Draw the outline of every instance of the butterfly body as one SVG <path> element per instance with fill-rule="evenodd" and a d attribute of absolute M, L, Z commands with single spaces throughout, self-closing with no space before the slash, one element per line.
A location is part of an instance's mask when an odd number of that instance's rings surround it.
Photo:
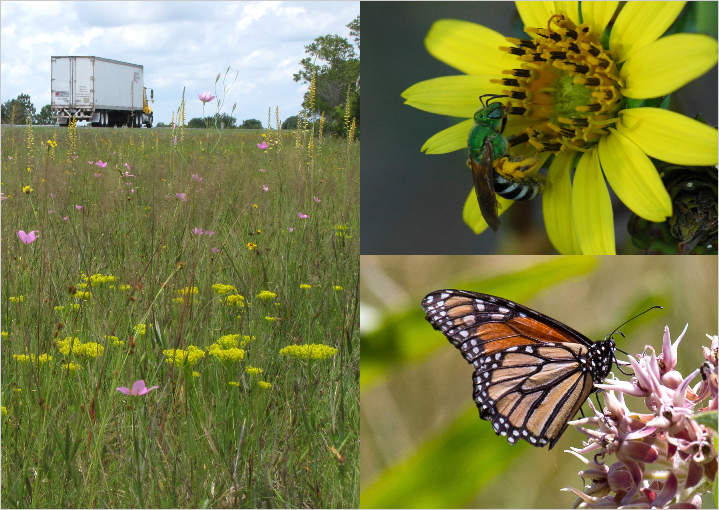
<path fill-rule="evenodd" d="M 614 358 L 615 343 L 611 337 L 599 342 L 594 342 L 572 328 L 540 313 L 511 301 L 490 295 L 458 290 L 441 290 L 428 294 L 421 303 L 428 320 L 434 328 L 442 332 L 473 367 L 473 396 L 481 418 L 491 422 L 496 434 L 506 436 L 511 445 L 522 439 L 539 448 L 548 444 L 550 449 L 556 444 L 572 418 L 595 389 L 594 384 L 603 380 L 611 369 Z"/>

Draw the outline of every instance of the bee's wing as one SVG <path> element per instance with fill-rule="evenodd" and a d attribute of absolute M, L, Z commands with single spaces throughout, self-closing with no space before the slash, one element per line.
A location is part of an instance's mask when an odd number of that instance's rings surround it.
<path fill-rule="evenodd" d="M 480 161 L 475 161 L 471 154 L 469 160 L 473 175 L 475 191 L 481 213 L 490 228 L 496 232 L 500 224 L 498 213 L 498 204 L 494 189 L 494 180 L 492 162 L 492 156 L 493 150 L 491 142 L 488 138 L 484 140 Z"/>

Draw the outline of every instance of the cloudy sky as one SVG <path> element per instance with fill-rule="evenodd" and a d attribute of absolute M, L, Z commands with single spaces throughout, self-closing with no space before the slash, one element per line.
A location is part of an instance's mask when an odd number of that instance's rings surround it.
<path fill-rule="evenodd" d="M 338 35 L 352 42 L 347 26 L 360 12 L 360 2 L 177 2 L 173 1 L 151 2 L 23 2 L 4 1 L 0 4 L 1 36 L 0 44 L 1 80 L 0 96 L 3 103 L 23 93 L 29 94 L 37 112 L 50 101 L 50 57 L 70 55 L 103 57 L 144 66 L 145 87 L 154 89 L 155 102 L 152 106 L 155 122 L 169 123 L 172 111 L 177 111 L 183 90 L 186 86 L 187 120 L 202 116 L 202 104 L 196 96 L 205 91 L 214 92 L 215 78 L 230 66 L 229 85 L 238 71 L 237 81 L 227 95 L 225 112 L 229 113 L 234 102 L 238 103 L 234 115 L 239 121 L 254 118 L 266 125 L 268 108 L 272 108 L 272 124 L 278 105 L 281 120 L 298 113 L 308 85 L 293 81 L 293 74 L 300 70 L 299 61 L 306 56 L 304 47 L 322 35 Z M 223 83 L 218 81 L 218 93 Z"/>

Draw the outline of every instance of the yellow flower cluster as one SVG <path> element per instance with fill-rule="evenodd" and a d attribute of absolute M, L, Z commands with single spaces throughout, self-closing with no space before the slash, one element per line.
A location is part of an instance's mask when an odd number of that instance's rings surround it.
<path fill-rule="evenodd" d="M 338 285 L 334 285 L 336 286 L 333 286 L 333 288 L 335 291 L 339 291 L 343 290 L 343 287 Z"/>
<path fill-rule="evenodd" d="M 244 307 L 245 305 L 245 299 L 243 296 L 238 294 L 233 294 L 235 295 L 229 295 L 225 300 L 226 303 L 231 306 L 238 307 Z"/>
<path fill-rule="evenodd" d="M 30 185 L 28 185 L 23 187 L 23 193 L 30 194 L 33 190 Z"/>
<path fill-rule="evenodd" d="M 78 369 L 81 368 L 80 366 L 72 362 L 67 364 L 62 364 L 62 368 L 68 371 L 69 372 L 73 372 Z"/>
<path fill-rule="evenodd" d="M 262 290 L 257 296 L 258 298 L 263 300 L 266 301 L 275 299 L 278 295 L 274 293 L 266 290 Z"/>
<path fill-rule="evenodd" d="M 231 292 L 237 292 L 237 290 L 234 286 L 222 284 L 217 283 L 219 284 L 214 284 L 213 283 L 212 288 L 215 293 L 219 295 L 227 294 Z"/>
<path fill-rule="evenodd" d="M 274 322 L 276 319 L 275 317 L 267 316 L 264 318 L 270 323 Z"/>
<path fill-rule="evenodd" d="M 113 275 L 104 275 L 97 273 L 99 274 L 94 274 L 90 277 L 85 278 L 91 286 L 96 286 L 98 285 L 114 283 L 116 279 Z"/>
<path fill-rule="evenodd" d="M 223 362 L 232 363 L 243 360 L 245 356 L 245 351 L 235 347 L 227 349 L 223 349 L 217 344 L 212 344 L 208 350 L 210 355 L 215 357 Z"/>
<path fill-rule="evenodd" d="M 110 341 L 113 345 L 118 346 L 123 346 L 125 342 L 124 341 L 120 341 L 118 337 L 116 336 L 103 336 L 103 338 Z"/>
<path fill-rule="evenodd" d="M 145 335 L 146 333 L 146 326 L 143 322 L 143 324 L 139 324 L 137 325 L 133 328 L 135 332 L 139 335 Z"/>
<path fill-rule="evenodd" d="M 337 349 L 323 344 L 308 344 L 306 345 L 291 345 L 280 350 L 280 355 L 287 355 L 299 359 L 324 359 L 332 357 L 337 353 Z"/>
<path fill-rule="evenodd" d="M 77 338 L 68 337 L 57 342 L 57 346 L 61 353 L 66 356 L 69 356 L 71 347 L 72 345 L 72 353 L 77 356 L 92 357 L 102 356 L 104 352 L 104 347 L 96 342 L 83 343 Z"/>
<path fill-rule="evenodd" d="M 192 374 L 192 376 L 198 378 L 200 377 L 200 373 L 199 373 L 195 371 L 193 371 Z"/>
<path fill-rule="evenodd" d="M 74 296 L 75 298 L 80 299 L 88 300 L 92 299 L 92 294 L 89 292 L 77 291 Z"/>
<path fill-rule="evenodd" d="M 256 247 L 257 247 L 257 244 L 250 242 L 248 242 L 247 245 L 249 249 L 250 250 L 251 250 Z"/>
<path fill-rule="evenodd" d="M 262 368 L 249 366 L 245 368 L 246 372 L 253 376 L 257 376 L 263 372 Z"/>
<path fill-rule="evenodd" d="M 190 287 L 186 287 L 182 289 L 178 289 L 177 292 L 181 295 L 196 294 L 194 295 L 199 294 L 198 286 L 197 288 L 196 286 L 191 288 Z"/>
<path fill-rule="evenodd" d="M 350 228 L 349 224 L 339 224 L 334 226 L 335 234 L 338 237 L 342 237 L 351 238 L 351 234 L 350 236 L 349 233 Z"/>
<path fill-rule="evenodd" d="M 311 289 L 311 285 L 305 284 L 301 284 L 300 287 L 302 289 Z"/>
<path fill-rule="evenodd" d="M 186 352 L 181 349 L 172 349 L 164 350 L 163 353 L 166 357 L 165 361 L 169 364 L 174 363 L 177 367 L 188 366 L 195 366 L 201 359 L 205 357 L 205 352 L 194 345 L 189 345 Z"/>
<path fill-rule="evenodd" d="M 20 303 L 24 302 L 24 296 L 22 295 L 20 296 L 10 296 L 10 302 L 15 303 Z"/>
<path fill-rule="evenodd" d="M 0 411 L 3 416 L 7 415 L 7 410 L 5 406 L 0 406 Z"/>
<path fill-rule="evenodd" d="M 8 337 L 8 333 L 4 331 L 1 332 L 1 336 L 2 338 L 6 338 Z"/>
<path fill-rule="evenodd" d="M 36 358 L 34 354 L 27 355 L 21 354 L 14 354 L 13 356 L 17 361 L 22 363 L 35 362 Z M 43 354 L 36 359 L 40 363 L 45 363 L 51 360 L 53 358 L 47 354 Z"/>
<path fill-rule="evenodd" d="M 69 310 L 73 310 L 75 311 L 79 310 L 81 304 L 77 303 L 73 303 L 75 304 L 69 304 L 67 305 Z M 60 312 L 64 311 L 65 307 L 63 306 L 58 306 L 54 307 L 55 312 Z"/>
<path fill-rule="evenodd" d="M 271 387 L 271 383 L 264 381 L 257 381 L 257 383 L 261 388 L 266 389 L 270 388 Z"/>
<path fill-rule="evenodd" d="M 231 382 L 227 383 L 231 386 L 239 387 L 240 385 L 240 383 L 238 382 L 229 381 Z"/>

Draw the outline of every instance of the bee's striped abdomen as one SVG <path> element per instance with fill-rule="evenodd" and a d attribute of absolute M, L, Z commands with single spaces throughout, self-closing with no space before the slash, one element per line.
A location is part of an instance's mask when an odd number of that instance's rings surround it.
<path fill-rule="evenodd" d="M 511 179 L 495 171 L 494 174 L 494 187 L 496 193 L 505 198 L 516 201 L 520 201 L 529 200 L 535 197 L 543 191 L 544 182 L 541 176 L 528 176 L 520 178 L 513 177 Z"/>

